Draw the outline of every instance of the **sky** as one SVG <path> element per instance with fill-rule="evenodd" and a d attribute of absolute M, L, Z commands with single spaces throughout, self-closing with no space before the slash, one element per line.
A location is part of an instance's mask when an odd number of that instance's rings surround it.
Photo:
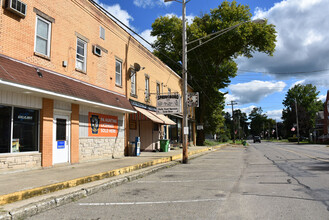
<path fill-rule="evenodd" d="M 267 19 L 269 24 L 274 24 L 277 32 L 276 50 L 272 57 L 262 53 L 256 53 L 249 59 L 242 57 L 237 58 L 238 68 L 238 75 L 231 80 L 231 84 L 226 88 L 220 91 L 227 92 L 226 99 L 227 104 L 233 100 L 238 103 L 233 107 L 249 114 L 254 107 L 261 107 L 264 113 L 270 118 L 280 121 L 283 107 L 282 103 L 288 90 L 298 83 L 304 85 L 310 83 L 316 86 L 320 93 L 318 98 L 325 102 L 327 91 L 329 87 L 329 20 L 327 13 L 329 9 L 329 0 L 237 0 L 238 4 L 249 5 L 250 11 L 253 15 L 253 19 L 262 18 Z M 157 17 L 175 15 L 181 18 L 182 10 L 182 4 L 175 2 L 164 2 L 164 0 L 94 0 L 149 42 L 154 42 L 155 38 L 150 36 L 151 26 Z M 192 21 L 194 17 L 209 13 L 211 9 L 218 7 L 224 0 L 190 0 L 185 7 L 188 20 Z M 231 106 L 226 105 L 225 111 L 231 112 Z M 150 50 L 149 46 L 144 44 Z"/>

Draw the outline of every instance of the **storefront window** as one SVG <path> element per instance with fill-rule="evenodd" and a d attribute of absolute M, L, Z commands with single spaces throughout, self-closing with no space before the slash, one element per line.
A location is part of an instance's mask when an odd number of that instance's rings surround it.
<path fill-rule="evenodd" d="M 0 106 L 0 153 L 12 153 L 21 152 L 38 151 L 38 126 L 39 114 L 38 110 L 20 108 L 5 106 Z"/>
<path fill-rule="evenodd" d="M 10 152 L 10 148 L 11 130 L 11 113 L 12 109 L 11 107 L 1 106 L 0 104 L 0 153 L 8 153 Z"/>
<path fill-rule="evenodd" d="M 13 127 L 12 153 L 16 152 L 37 151 L 38 149 L 38 112 L 37 110 L 18 108 L 14 108 Z"/>

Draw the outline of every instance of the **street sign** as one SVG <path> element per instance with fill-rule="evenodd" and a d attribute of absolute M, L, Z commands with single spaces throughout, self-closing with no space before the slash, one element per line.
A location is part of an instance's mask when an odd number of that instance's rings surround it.
<path fill-rule="evenodd" d="M 197 125 L 197 130 L 203 130 L 203 125 Z"/>
<path fill-rule="evenodd" d="M 187 106 L 190 107 L 199 107 L 199 93 L 197 92 L 193 93 L 188 93 L 187 98 Z"/>
<path fill-rule="evenodd" d="M 157 95 L 157 113 L 162 114 L 180 114 L 181 112 L 181 99 L 180 95 L 176 94 L 174 95 Z"/>

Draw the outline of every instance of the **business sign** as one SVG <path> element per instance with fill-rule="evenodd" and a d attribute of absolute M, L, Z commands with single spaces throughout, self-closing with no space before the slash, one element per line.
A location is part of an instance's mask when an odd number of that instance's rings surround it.
<path fill-rule="evenodd" d="M 88 117 L 88 136 L 91 137 L 116 137 L 118 134 L 118 117 L 116 116 L 106 115 L 95 113 L 89 112 Z"/>
<path fill-rule="evenodd" d="M 160 114 L 177 114 L 181 113 L 181 99 L 179 95 L 177 94 L 173 95 L 157 95 L 157 113 Z"/>
<path fill-rule="evenodd" d="M 190 107 L 199 107 L 199 93 L 197 92 L 193 93 L 188 93 L 187 96 L 187 106 Z"/>

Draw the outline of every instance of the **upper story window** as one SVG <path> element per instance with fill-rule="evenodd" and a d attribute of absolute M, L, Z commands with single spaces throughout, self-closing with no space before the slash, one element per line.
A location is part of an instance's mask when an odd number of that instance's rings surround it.
<path fill-rule="evenodd" d="M 149 88 L 149 77 L 147 76 L 145 76 L 145 99 L 148 100 L 149 100 L 150 93 Z"/>
<path fill-rule="evenodd" d="M 136 95 L 136 74 L 134 70 L 132 70 L 131 73 L 131 95 Z"/>
<path fill-rule="evenodd" d="M 79 38 L 77 38 L 77 42 L 76 59 L 76 69 L 81 71 L 86 72 L 86 56 L 87 46 L 87 42 L 84 41 Z"/>
<path fill-rule="evenodd" d="M 122 86 L 122 62 L 120 60 L 116 60 L 115 73 L 116 71 L 116 77 L 115 81 L 117 86 Z"/>
<path fill-rule="evenodd" d="M 156 85 L 156 91 L 157 95 L 160 95 L 160 84 L 158 82 Z"/>
<path fill-rule="evenodd" d="M 100 38 L 104 40 L 105 40 L 105 30 L 101 25 L 100 27 Z"/>
<path fill-rule="evenodd" d="M 37 16 L 36 21 L 36 25 L 35 44 L 35 52 L 45 56 L 50 57 L 50 49 L 51 29 L 51 22 L 48 21 L 44 19 L 39 16 Z"/>

